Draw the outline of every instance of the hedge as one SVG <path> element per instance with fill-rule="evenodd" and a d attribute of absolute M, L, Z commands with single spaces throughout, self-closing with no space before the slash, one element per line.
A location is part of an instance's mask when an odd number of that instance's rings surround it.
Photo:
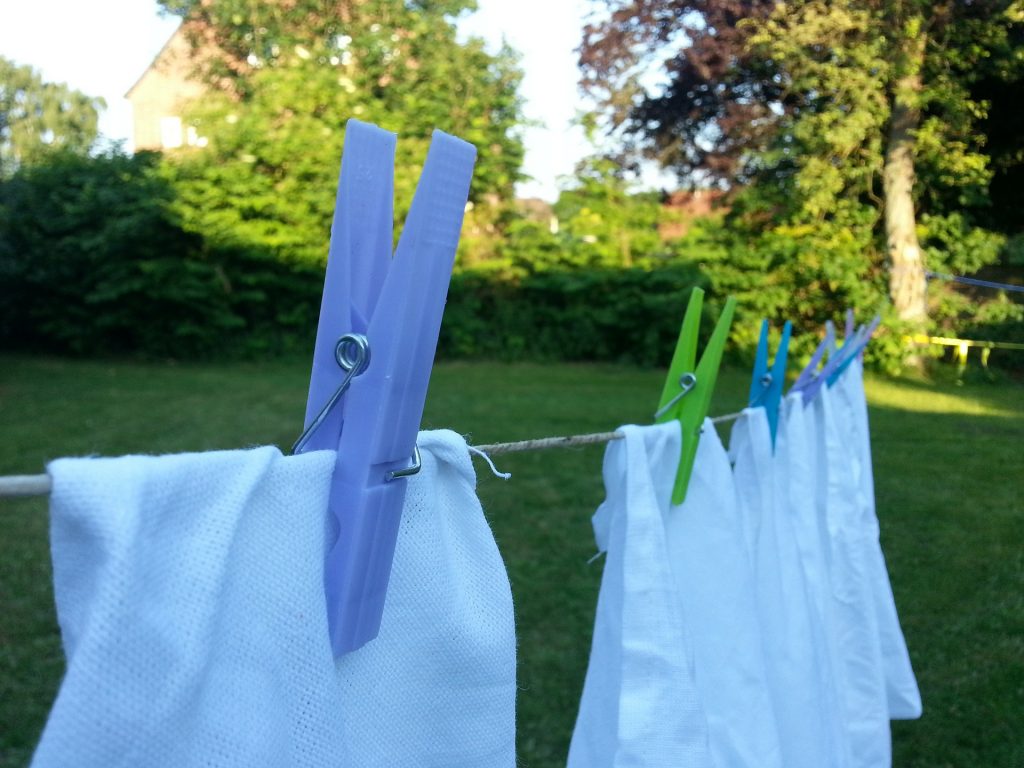
<path fill-rule="evenodd" d="M 705 283 L 695 270 L 676 267 L 649 271 L 640 269 L 600 270 L 593 269 L 539 273 L 515 281 L 472 272 L 455 275 L 451 283 L 438 350 L 441 358 L 485 358 L 507 360 L 615 361 L 645 365 L 666 365 L 674 347 L 691 288 Z M 711 302 L 704 318 L 711 326 L 716 307 Z"/>

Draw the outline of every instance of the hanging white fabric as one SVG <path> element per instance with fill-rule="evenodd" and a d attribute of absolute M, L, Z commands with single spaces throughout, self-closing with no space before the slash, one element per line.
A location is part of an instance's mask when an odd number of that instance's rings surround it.
<path fill-rule="evenodd" d="M 783 763 L 788 768 L 818 768 L 845 765 L 828 658 L 825 636 L 808 592 L 792 520 L 777 501 L 778 465 L 773 457 L 770 430 L 764 408 L 752 408 L 732 426 L 729 454 L 733 459 L 739 513 L 744 522 L 755 581 L 755 594 L 764 645 L 768 679 L 779 729 Z"/>
<path fill-rule="evenodd" d="M 858 478 L 858 501 L 861 507 L 861 519 L 867 533 L 863 540 L 877 617 L 882 663 L 886 686 L 889 717 L 893 719 L 915 719 L 922 715 L 921 697 L 898 616 L 887 568 L 879 540 L 879 524 L 876 512 L 868 414 L 863 382 L 862 362 L 855 360 L 839 380 L 834 390 L 843 410 L 843 421 L 848 424 L 853 437 L 854 463 Z"/>
<path fill-rule="evenodd" d="M 834 391 L 822 386 L 809 411 L 819 454 L 817 500 L 827 525 L 834 628 L 841 670 L 840 700 L 851 753 L 851 768 L 888 768 L 891 764 L 891 741 L 888 706 L 870 559 L 868 555 L 870 542 L 877 541 L 877 528 L 873 530 L 864 518 L 857 471 L 858 453 L 848 425 L 837 411 Z"/>
<path fill-rule="evenodd" d="M 812 412 L 805 408 L 802 394 L 797 393 L 786 396 L 781 403 L 776 449 L 776 460 L 784 467 L 786 488 L 779 501 L 791 520 L 805 577 L 806 586 L 819 618 L 827 628 L 832 626 L 831 555 L 825 505 L 818 503 L 819 493 L 818 484 L 826 482 L 824 458 L 819 451 L 816 425 Z M 824 489 L 819 494 L 824 498 Z"/>
<path fill-rule="evenodd" d="M 607 553 L 597 607 L 591 653 L 568 759 L 569 768 L 709 768 L 714 765 L 709 749 L 707 725 L 696 689 L 691 646 L 669 561 L 663 520 L 670 504 L 671 491 L 680 454 L 680 433 L 678 421 L 649 427 L 623 426 L 624 439 L 610 444 L 604 456 L 604 478 L 607 497 L 594 516 L 594 529 L 599 549 Z"/>
<path fill-rule="evenodd" d="M 816 450 L 816 436 L 811 430 L 802 394 L 792 394 L 781 401 L 775 445 L 775 511 L 796 546 L 787 550 L 793 561 L 799 561 L 810 606 L 811 633 L 817 648 L 822 698 L 826 709 L 829 740 L 834 745 L 829 765 L 848 766 L 852 763 L 851 746 L 843 715 L 842 690 L 844 669 L 834 615 L 828 528 L 823 509 L 817 503 L 817 470 L 824 465 Z"/>
<path fill-rule="evenodd" d="M 697 688 L 706 714 L 712 755 L 717 768 L 779 768 L 783 765 L 774 707 L 769 689 L 759 617 L 756 604 L 754 576 L 737 507 L 736 492 L 728 456 L 711 421 L 705 420 L 684 504 L 668 509 L 665 518 L 668 555 L 683 613 L 693 644 Z"/>
<path fill-rule="evenodd" d="M 810 411 L 805 408 L 803 396 L 798 393 L 789 395 L 782 401 L 776 442 L 775 461 L 778 468 L 776 500 L 781 514 L 788 518 L 792 529 L 808 595 L 812 606 L 811 618 L 816 625 L 816 636 L 821 639 L 824 694 L 829 704 L 831 730 L 835 751 L 833 765 L 849 765 L 852 759 L 841 697 L 845 667 L 836 631 L 835 608 L 832 587 L 831 547 L 824 503 L 819 504 L 819 482 L 823 490 L 826 481 L 824 457 L 819 450 L 815 423 Z"/>
<path fill-rule="evenodd" d="M 515 645 L 511 595 L 505 570 L 475 494 L 475 478 L 464 440 L 453 432 L 424 432 L 419 437 L 424 469 L 410 481 L 381 631 L 375 642 L 334 662 L 328 638 L 323 583 L 326 501 L 335 456 L 329 451 L 284 458 L 275 448 L 171 456 L 53 461 L 52 544 L 57 610 L 69 667 L 32 763 L 35 768 L 74 766 L 78 768 L 215 766 L 220 768 L 348 766 L 514 768 Z"/>

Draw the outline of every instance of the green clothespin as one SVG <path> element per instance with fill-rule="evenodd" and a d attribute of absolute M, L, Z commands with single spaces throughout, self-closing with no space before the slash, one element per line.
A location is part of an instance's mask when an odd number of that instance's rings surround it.
<path fill-rule="evenodd" d="M 655 418 L 656 423 L 664 423 L 676 418 L 680 421 L 682 430 L 682 446 L 679 465 L 673 490 L 672 503 L 678 505 L 684 501 L 695 458 L 701 427 L 708 410 L 736 305 L 735 298 L 729 297 L 699 363 L 695 368 L 700 320 L 704 291 L 694 287 L 686 311 L 677 344 Z"/>

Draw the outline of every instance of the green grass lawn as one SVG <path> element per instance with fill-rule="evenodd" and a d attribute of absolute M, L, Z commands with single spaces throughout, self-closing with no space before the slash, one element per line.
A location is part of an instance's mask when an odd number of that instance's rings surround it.
<path fill-rule="evenodd" d="M 1024 386 L 1009 383 L 953 385 L 869 379 L 879 517 L 893 586 L 924 699 L 925 715 L 921 721 L 894 724 L 894 764 L 899 767 L 1022 768 L 1024 751 Z M 0 357 L 0 474 L 41 472 L 46 460 L 67 455 L 175 452 L 267 444 L 290 445 L 301 427 L 308 373 L 306 360 L 260 364 L 186 365 L 90 362 Z M 480 495 L 509 570 L 516 604 L 520 667 L 518 725 L 520 764 L 531 768 L 564 765 L 586 665 L 602 562 L 586 564 L 594 549 L 589 518 L 603 496 L 600 447 L 499 457 L 499 468 L 514 473 L 511 482 L 498 481 L 478 462 Z M 452 428 L 482 443 L 609 429 L 626 422 L 648 423 L 665 373 L 596 365 L 457 364 L 436 365 L 423 426 Z M 0 503 L 0 766 L 26 765 L 62 675 L 63 662 L 52 602 L 45 501 L 30 499 Z M 711 412 L 722 413 L 740 407 L 748 384 L 746 372 L 723 371 Z"/>

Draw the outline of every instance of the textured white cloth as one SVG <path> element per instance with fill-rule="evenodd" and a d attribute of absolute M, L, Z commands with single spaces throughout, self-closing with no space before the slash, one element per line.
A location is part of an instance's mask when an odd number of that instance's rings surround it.
<path fill-rule="evenodd" d="M 828 721 L 833 747 L 831 766 L 849 766 L 852 758 L 841 696 L 845 670 L 839 640 L 836 633 L 835 609 L 831 581 L 831 548 L 824 504 L 819 504 L 818 484 L 826 482 L 824 457 L 819 455 L 815 422 L 809 416 L 801 394 L 792 394 L 782 401 L 775 448 L 777 513 L 786 518 L 793 533 L 811 608 L 812 629 L 821 646 L 822 691 L 828 708 Z"/>
<path fill-rule="evenodd" d="M 870 554 L 872 546 L 877 547 L 877 523 L 865 518 L 857 469 L 859 451 L 848 424 L 837 410 L 834 390 L 823 386 L 809 408 L 818 442 L 819 459 L 818 474 L 824 481 L 817 484 L 817 502 L 823 510 L 828 530 L 832 618 L 841 672 L 840 700 L 850 751 L 852 768 L 888 768 L 891 764 L 891 742 L 888 705 L 873 580 L 875 572 Z"/>
<path fill-rule="evenodd" d="M 885 679 L 889 717 L 893 719 L 915 719 L 922 715 L 921 697 L 899 620 L 886 564 L 879 540 L 879 525 L 876 513 L 867 405 L 864 391 L 862 364 L 856 359 L 837 383 L 835 389 L 836 397 L 843 410 L 843 420 L 852 434 L 855 447 L 853 463 L 858 475 L 858 501 L 861 507 L 861 520 L 868 534 L 863 539 L 877 618 L 882 664 Z"/>
<path fill-rule="evenodd" d="M 53 479 L 51 537 L 58 616 L 69 667 L 32 763 L 35 768 L 126 768 L 374 766 L 514 767 L 515 647 L 511 595 L 505 570 L 475 494 L 475 477 L 463 439 L 451 432 L 426 432 L 419 435 L 424 469 L 410 481 L 380 635 L 375 641 L 335 662 L 329 645 L 323 585 L 326 501 L 334 457 L 329 451 L 284 458 L 275 448 L 157 457 L 58 460 L 48 467 Z"/>
<path fill-rule="evenodd" d="M 670 509 L 665 520 L 669 561 L 674 574 L 686 624 L 692 637 L 697 687 L 706 714 L 712 755 L 718 768 L 779 768 L 783 765 L 774 708 L 768 684 L 752 568 L 737 507 L 736 493 L 729 459 L 712 422 L 705 420 L 684 504 Z"/>
<path fill-rule="evenodd" d="M 819 618 L 827 629 L 832 627 L 831 550 L 825 505 L 818 501 L 825 498 L 824 484 L 827 480 L 823 452 L 819 450 L 817 424 L 812 411 L 805 408 L 803 396 L 799 393 L 789 395 L 781 402 L 776 448 L 776 459 L 785 469 L 785 489 L 780 501 L 792 524 L 805 577 L 805 584 Z"/>
<path fill-rule="evenodd" d="M 755 581 L 755 592 L 765 652 L 768 679 L 778 725 L 783 764 L 788 768 L 819 768 L 844 765 L 841 743 L 837 743 L 838 719 L 829 671 L 826 639 L 806 585 L 793 521 L 777 498 L 785 480 L 779 476 L 780 465 L 773 456 L 769 424 L 763 408 L 747 409 L 733 427 L 730 442 L 739 512 L 746 526 Z"/>
<path fill-rule="evenodd" d="M 714 765 L 709 751 L 707 725 L 696 691 L 691 647 L 669 562 L 663 519 L 671 502 L 671 492 L 680 453 L 680 433 L 678 421 L 649 427 L 621 426 L 625 439 L 610 443 L 605 453 L 604 475 L 607 497 L 593 518 L 598 548 L 607 553 L 599 595 L 590 660 L 568 759 L 568 768 L 708 768 Z"/>

